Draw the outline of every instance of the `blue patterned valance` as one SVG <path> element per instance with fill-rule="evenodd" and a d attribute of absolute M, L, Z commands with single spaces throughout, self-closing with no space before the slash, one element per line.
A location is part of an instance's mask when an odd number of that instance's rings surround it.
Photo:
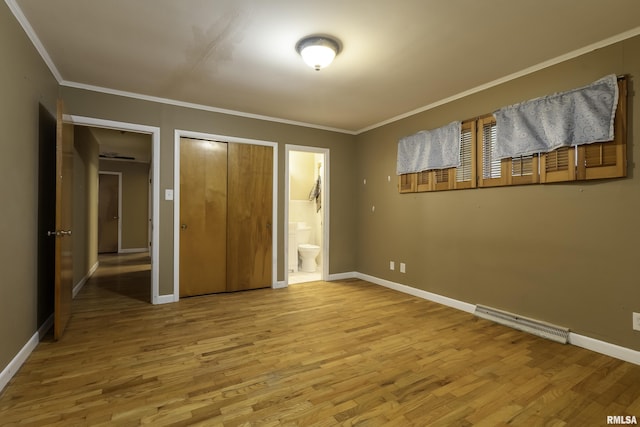
<path fill-rule="evenodd" d="M 398 143 L 397 170 L 398 175 L 436 169 L 444 169 L 454 167 L 458 167 L 460 163 L 460 143 L 461 123 L 457 121 L 437 129 L 425 131 L 421 131 L 417 133 L 400 139 Z"/>
<path fill-rule="evenodd" d="M 587 86 L 505 107 L 494 113 L 496 120 L 496 139 L 494 156 L 499 159 L 552 151 L 563 146 L 571 146 L 612 140 L 614 136 L 614 120 L 618 99 L 617 79 L 615 75 L 609 75 Z"/>

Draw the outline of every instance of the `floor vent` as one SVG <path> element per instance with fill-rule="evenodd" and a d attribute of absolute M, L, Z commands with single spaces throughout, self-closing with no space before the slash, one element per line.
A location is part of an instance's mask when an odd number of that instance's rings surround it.
<path fill-rule="evenodd" d="M 569 329 L 553 325 L 536 320 L 527 318 L 481 305 L 477 305 L 474 312 L 476 316 L 486 319 L 526 332 L 564 344 L 568 343 Z"/>

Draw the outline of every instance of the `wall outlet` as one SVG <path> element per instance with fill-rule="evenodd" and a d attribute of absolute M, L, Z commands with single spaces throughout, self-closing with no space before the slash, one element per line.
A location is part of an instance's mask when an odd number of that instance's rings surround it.
<path fill-rule="evenodd" d="M 406 267 L 405 263 L 400 263 L 400 272 L 402 273 L 406 273 Z"/>
<path fill-rule="evenodd" d="M 391 270 L 395 270 L 395 263 L 394 261 L 390 261 L 389 265 L 389 269 Z"/>
<path fill-rule="evenodd" d="M 637 331 L 640 331 L 640 313 L 633 312 L 633 329 Z"/>

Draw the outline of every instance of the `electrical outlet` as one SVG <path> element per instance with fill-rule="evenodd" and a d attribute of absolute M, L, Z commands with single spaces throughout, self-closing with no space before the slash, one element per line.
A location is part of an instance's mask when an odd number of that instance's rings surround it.
<path fill-rule="evenodd" d="M 640 331 L 640 313 L 633 312 L 633 329 L 637 331 Z"/>
<path fill-rule="evenodd" d="M 394 261 L 390 261 L 389 265 L 389 269 L 391 270 L 395 270 L 395 263 Z"/>
<path fill-rule="evenodd" d="M 400 263 L 400 272 L 402 273 L 406 273 L 406 267 L 405 263 Z"/>

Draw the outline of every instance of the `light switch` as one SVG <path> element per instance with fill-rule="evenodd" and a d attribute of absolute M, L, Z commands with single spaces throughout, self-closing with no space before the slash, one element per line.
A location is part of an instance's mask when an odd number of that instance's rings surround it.
<path fill-rule="evenodd" d="M 174 198 L 174 193 L 173 189 L 165 189 L 165 200 L 170 201 L 172 201 Z"/>

